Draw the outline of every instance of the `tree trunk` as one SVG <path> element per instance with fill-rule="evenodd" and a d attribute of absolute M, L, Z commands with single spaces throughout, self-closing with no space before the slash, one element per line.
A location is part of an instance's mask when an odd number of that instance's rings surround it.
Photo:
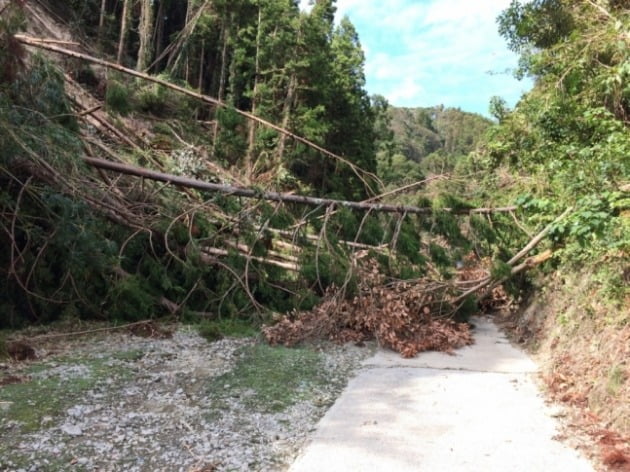
<path fill-rule="evenodd" d="M 225 94 L 226 83 L 227 73 L 227 57 L 229 37 L 229 24 L 223 26 L 223 43 L 221 57 L 221 67 L 220 74 L 218 95 L 217 97 L 219 101 L 223 101 Z"/>
<path fill-rule="evenodd" d="M 294 105 L 296 95 L 297 81 L 295 72 L 293 72 L 290 77 L 286 96 L 284 101 L 283 110 L 283 114 L 281 127 L 287 130 L 290 122 L 291 112 Z M 287 136 L 284 134 L 280 134 L 277 150 L 278 162 L 282 163 L 283 159 Z"/>
<path fill-rule="evenodd" d="M 223 43 L 221 57 L 221 65 L 219 83 L 219 88 L 217 97 L 219 102 L 223 102 L 225 94 L 227 71 L 227 56 L 229 36 L 229 23 L 224 24 L 222 30 L 222 35 Z M 217 139 L 218 139 L 219 127 L 218 119 L 215 119 L 213 134 L 212 150 L 211 155 L 214 156 Z"/>
<path fill-rule="evenodd" d="M 291 69 L 287 91 L 283 105 L 282 120 L 281 126 L 285 129 L 289 126 L 292 110 L 295 106 L 298 82 L 297 77 L 297 71 Z M 277 156 L 279 164 L 283 162 L 286 143 L 286 135 L 280 134 L 277 150 Z M 298 47 L 302 33 L 302 24 L 298 28 L 293 57 L 299 58 Z"/>
<path fill-rule="evenodd" d="M 262 27 L 262 9 L 259 3 L 258 12 L 258 20 L 256 41 L 255 64 L 254 81 L 252 94 L 251 115 L 256 115 L 258 92 L 258 84 L 260 72 L 260 47 Z M 245 158 L 245 172 L 246 180 L 249 182 L 251 178 L 253 165 L 255 147 L 256 127 L 257 123 L 253 120 L 249 120 L 248 141 L 248 146 Z"/>
<path fill-rule="evenodd" d="M 429 207 L 419 207 L 403 205 L 394 205 L 375 203 L 369 203 L 323 198 L 310 197 L 288 193 L 261 191 L 257 189 L 207 182 L 196 179 L 154 171 L 144 168 L 102 159 L 84 157 L 83 160 L 94 167 L 144 178 L 186 188 L 191 188 L 222 193 L 235 197 L 240 197 L 288 203 L 300 204 L 318 207 L 341 207 L 355 210 L 391 213 L 396 213 L 400 215 L 410 214 L 429 215 L 433 214 L 435 210 Z M 438 211 L 461 215 L 474 214 L 483 214 L 514 211 L 516 207 L 504 207 L 500 208 L 487 208 L 459 209 L 443 208 Z"/>
<path fill-rule="evenodd" d="M 125 52 L 126 48 L 127 36 L 129 31 L 130 25 L 130 19 L 132 7 L 132 0 L 124 0 L 121 21 L 121 25 L 119 39 L 117 58 L 117 63 L 122 65 Z"/>
<path fill-rule="evenodd" d="M 163 43 L 164 41 L 164 26 L 165 28 L 164 19 L 164 0 L 159 2 L 158 10 L 156 16 L 154 32 L 154 41 L 155 57 L 158 58 L 162 53 L 164 49 Z M 156 59 L 156 66 L 159 70 L 159 64 L 160 60 Z"/>
<path fill-rule="evenodd" d="M 106 13 L 106 8 L 107 0 L 102 0 L 101 3 L 99 19 L 98 34 L 98 38 L 97 38 L 99 46 L 100 45 L 102 45 L 103 39 L 105 21 Z"/>
<path fill-rule="evenodd" d="M 187 39 L 186 35 L 192 33 L 189 29 L 192 15 L 192 6 L 191 2 L 187 2 L 184 28 L 180 32 L 174 47 L 169 56 L 167 63 L 167 68 L 170 68 L 170 72 L 173 73 L 177 70 L 182 54 L 186 53 L 187 58 L 188 54 L 182 49 Z M 201 6 L 200 13 L 203 8 L 203 6 Z"/>
<path fill-rule="evenodd" d="M 198 84 L 198 88 L 200 93 L 203 93 L 204 68 L 205 66 L 205 41 L 202 40 L 200 55 L 199 60 L 199 67 Z"/>
<path fill-rule="evenodd" d="M 141 0 L 141 8 L 139 30 L 139 46 L 136 69 L 140 71 L 144 71 L 150 66 L 153 54 L 153 41 L 154 19 L 154 0 Z"/>

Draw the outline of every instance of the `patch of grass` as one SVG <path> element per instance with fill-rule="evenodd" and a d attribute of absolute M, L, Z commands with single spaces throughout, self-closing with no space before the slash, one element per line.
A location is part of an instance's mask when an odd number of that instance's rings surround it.
<path fill-rule="evenodd" d="M 224 318 L 216 320 L 205 320 L 197 325 L 197 330 L 200 335 L 210 342 L 227 337 L 251 337 L 258 334 L 258 328 L 252 321 L 244 319 L 234 318 Z"/>
<path fill-rule="evenodd" d="M 616 364 L 610 371 L 608 378 L 607 391 L 612 395 L 616 395 L 620 390 L 624 384 L 626 380 L 626 374 L 622 366 Z"/>
<path fill-rule="evenodd" d="M 0 389 L 0 401 L 10 403 L 10 407 L 4 411 L 0 411 L 4 421 L 15 421 L 19 423 L 19 428 L 22 433 L 37 431 L 41 426 L 43 418 L 48 416 L 54 418 L 60 415 L 70 406 L 80 400 L 83 393 L 95 387 L 98 382 L 106 378 L 128 375 L 127 370 L 118 366 L 111 365 L 108 358 L 84 359 L 67 360 L 62 363 L 58 361 L 53 365 L 49 363 L 34 364 L 28 368 L 28 373 L 35 377 L 31 380 L 23 383 L 6 385 Z M 62 374 L 73 367 L 84 369 L 71 374 Z M 54 365 L 62 365 L 64 369 L 54 370 Z M 48 371 L 51 375 L 43 375 Z"/>
<path fill-rule="evenodd" d="M 143 350 L 139 349 L 132 349 L 134 350 L 123 351 L 115 353 L 112 356 L 113 359 L 130 362 L 137 361 L 143 358 L 145 354 Z"/>
<path fill-rule="evenodd" d="M 230 397 L 239 397 L 246 407 L 264 413 L 279 412 L 302 400 L 313 397 L 320 388 L 328 384 L 321 355 L 312 350 L 304 348 L 298 349 L 294 348 L 274 347 L 264 344 L 258 344 L 243 348 L 240 359 L 233 370 L 215 379 L 209 389 L 209 395 L 221 405 Z"/>
<path fill-rule="evenodd" d="M 28 470 L 32 465 L 32 457 L 20 452 L 13 448 L 0 445 L 0 470 Z M 46 472 L 64 472 L 70 470 L 78 472 L 88 470 L 84 467 L 74 465 L 70 465 L 75 458 L 70 454 L 62 452 L 57 456 L 53 457 L 49 457 L 45 467 Z"/>

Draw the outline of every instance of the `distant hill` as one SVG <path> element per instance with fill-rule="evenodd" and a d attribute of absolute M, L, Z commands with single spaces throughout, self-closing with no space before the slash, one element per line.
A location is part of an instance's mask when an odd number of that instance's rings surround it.
<path fill-rule="evenodd" d="M 394 140 L 397 145 L 397 150 L 410 160 L 420 163 L 422 159 L 430 154 L 441 150 L 448 154 L 465 155 L 474 149 L 479 139 L 494 122 L 478 114 L 463 111 L 457 108 L 447 108 L 440 105 L 435 107 L 421 108 L 404 108 L 390 107 L 388 111 L 391 119 L 391 128 L 394 133 Z"/>
<path fill-rule="evenodd" d="M 389 106 L 377 121 L 377 135 L 381 137 L 378 145 L 377 162 L 379 176 L 385 183 L 395 185 L 420 180 L 426 175 L 450 172 L 454 169 L 459 157 L 466 155 L 472 151 L 489 127 L 493 125 L 492 121 L 480 115 L 463 111 L 457 108 L 448 108 L 441 105 L 435 107 L 415 108 L 401 108 Z"/>

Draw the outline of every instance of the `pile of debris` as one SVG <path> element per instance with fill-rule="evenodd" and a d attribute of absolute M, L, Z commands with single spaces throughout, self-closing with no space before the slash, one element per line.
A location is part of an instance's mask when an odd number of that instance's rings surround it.
<path fill-rule="evenodd" d="M 388 282 L 379 269 L 377 261 L 369 260 L 360 265 L 358 294 L 350 298 L 344 297 L 343 290 L 333 289 L 327 291 L 321 303 L 311 310 L 292 313 L 284 316 L 274 324 L 262 328 L 268 343 L 292 346 L 307 340 L 326 338 L 341 343 L 350 342 L 361 343 L 374 338 L 380 345 L 394 350 L 406 358 L 413 357 L 420 352 L 431 350 L 446 352 L 474 343 L 469 324 L 456 322 L 444 316 L 453 306 L 448 302 L 456 297 L 451 285 L 426 279 Z"/>

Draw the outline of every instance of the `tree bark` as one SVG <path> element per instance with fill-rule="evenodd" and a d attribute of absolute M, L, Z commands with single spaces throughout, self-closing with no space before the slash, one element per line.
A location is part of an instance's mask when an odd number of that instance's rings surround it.
<path fill-rule="evenodd" d="M 141 9 L 139 31 L 139 38 L 140 40 L 138 53 L 136 69 L 140 71 L 144 71 L 150 67 L 153 54 L 153 42 L 154 18 L 154 9 L 153 0 L 141 0 Z"/>
<path fill-rule="evenodd" d="M 294 106 L 296 90 L 297 88 L 297 81 L 295 72 L 292 72 L 289 81 L 287 92 L 283 106 L 283 115 L 281 125 L 282 128 L 287 129 L 290 123 L 291 112 Z M 281 134 L 279 138 L 277 150 L 278 161 L 281 163 L 283 159 L 286 145 L 286 134 Z"/>
<path fill-rule="evenodd" d="M 164 0 L 159 2 L 158 10 L 156 15 L 154 33 L 154 51 L 156 59 L 154 61 L 156 65 L 159 61 L 158 57 L 162 54 L 164 47 L 163 48 L 164 32 Z M 157 66 L 159 71 L 159 64 L 158 66 Z"/>
<path fill-rule="evenodd" d="M 102 45 L 103 39 L 105 21 L 106 13 L 106 8 L 107 0 L 101 0 L 100 14 L 99 17 L 98 36 L 97 40 L 99 45 Z"/>
<path fill-rule="evenodd" d="M 283 129 L 288 129 L 290 123 L 291 113 L 295 105 L 298 81 L 297 80 L 297 72 L 291 68 L 287 90 L 287 91 L 283 105 L 282 120 L 281 125 Z M 286 134 L 280 134 L 277 150 L 277 156 L 280 163 L 283 161 L 286 144 Z M 293 53 L 293 57 L 299 57 L 297 45 L 300 43 L 300 38 L 302 34 L 302 26 L 301 22 L 297 32 L 297 37 Z"/>
<path fill-rule="evenodd" d="M 251 111 L 252 115 L 256 115 L 258 92 L 258 85 L 260 70 L 260 47 L 262 27 L 262 8 L 259 3 L 258 10 L 258 20 L 256 40 L 255 65 L 254 70 L 254 81 L 252 93 L 252 98 Z M 255 148 L 256 126 L 256 121 L 252 120 L 249 122 L 248 137 L 248 147 L 246 152 L 244 165 L 245 169 L 245 175 L 248 182 L 251 180 Z"/>
<path fill-rule="evenodd" d="M 120 31 L 118 48 L 117 59 L 117 64 L 122 64 L 126 49 L 127 36 L 129 31 L 130 26 L 130 22 L 131 8 L 132 0 L 124 0 L 121 21 L 121 27 Z"/>
<path fill-rule="evenodd" d="M 219 82 L 219 87 L 217 96 L 219 101 L 223 102 L 225 94 L 225 89 L 227 74 L 227 54 L 229 35 L 229 24 L 224 23 L 222 29 L 222 38 L 223 42 L 221 56 L 221 64 Z M 217 118 L 215 121 L 213 132 L 212 147 L 211 155 L 215 156 L 216 144 L 218 138 L 219 128 L 219 123 Z M 223 21 L 229 21 L 227 18 Z"/>

